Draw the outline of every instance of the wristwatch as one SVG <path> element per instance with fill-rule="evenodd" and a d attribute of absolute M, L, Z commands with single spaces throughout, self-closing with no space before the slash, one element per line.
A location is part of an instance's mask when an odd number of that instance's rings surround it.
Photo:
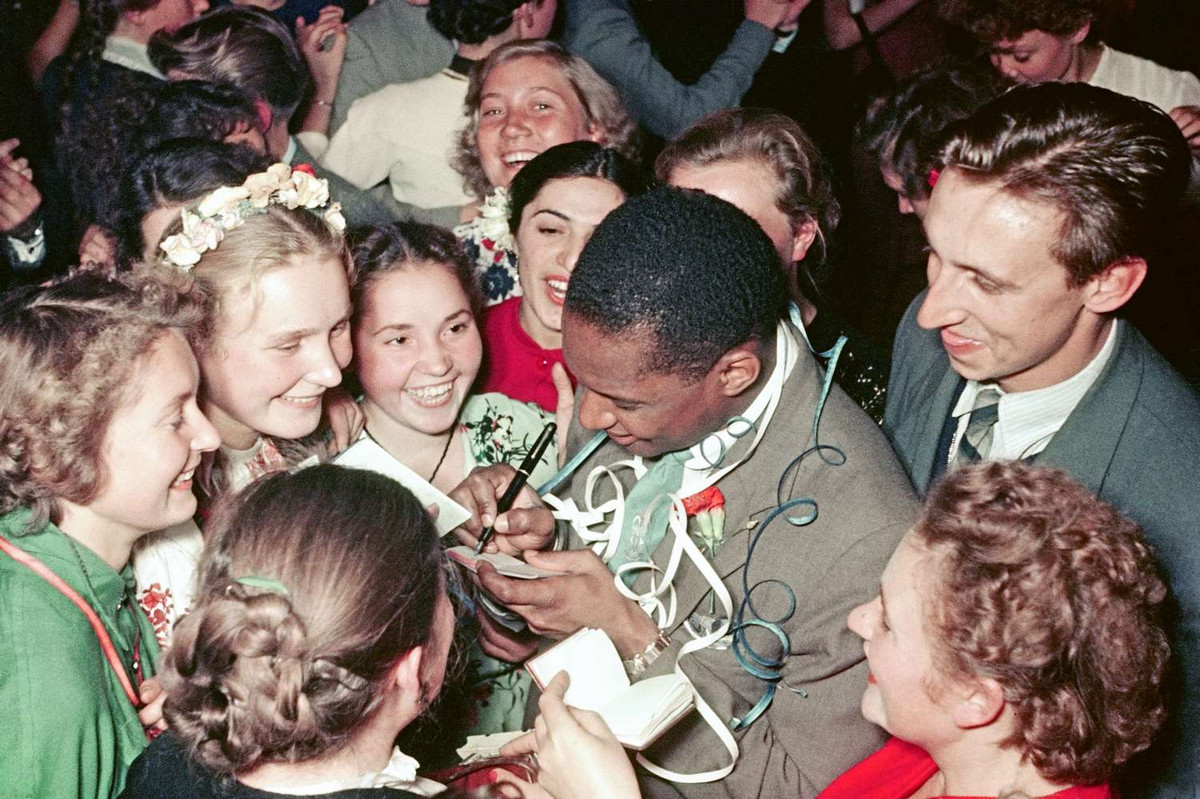
<path fill-rule="evenodd" d="M 623 661 L 623 665 L 630 678 L 636 678 L 642 675 L 671 645 L 671 638 L 664 632 L 660 631 L 658 637 L 648 645 L 644 651 L 635 655 L 631 658 Z"/>

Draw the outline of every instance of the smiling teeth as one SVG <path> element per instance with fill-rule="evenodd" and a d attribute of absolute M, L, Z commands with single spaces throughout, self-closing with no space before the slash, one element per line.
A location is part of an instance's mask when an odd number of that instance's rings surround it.
<path fill-rule="evenodd" d="M 538 153 L 528 152 L 516 152 L 503 156 L 503 161 L 510 166 L 519 163 L 524 163 L 529 161 L 536 157 Z"/>
<path fill-rule="evenodd" d="M 293 403 L 291 404 L 305 405 L 310 403 L 319 397 L 319 395 L 314 396 L 300 397 L 281 396 L 280 399 L 286 402 Z"/>
<path fill-rule="evenodd" d="M 174 481 L 173 485 L 180 485 L 187 482 L 191 480 L 194 474 L 195 469 L 193 469 L 186 472 L 181 475 Z"/>
<path fill-rule="evenodd" d="M 565 295 L 569 284 L 565 281 L 551 279 L 546 281 L 550 289 L 557 293 Z"/>
<path fill-rule="evenodd" d="M 404 389 L 407 393 L 415 398 L 423 400 L 433 400 L 444 396 L 451 391 L 453 385 L 451 382 L 437 386 L 430 386 L 417 389 Z"/>

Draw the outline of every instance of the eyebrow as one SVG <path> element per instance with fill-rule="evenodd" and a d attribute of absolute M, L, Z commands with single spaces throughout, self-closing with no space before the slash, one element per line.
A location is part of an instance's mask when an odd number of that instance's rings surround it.
<path fill-rule="evenodd" d="M 957 263 L 948 259 L 943 258 L 931 244 L 927 243 L 924 249 L 927 254 L 937 255 L 944 264 L 971 272 L 984 278 L 990 282 L 994 283 L 997 287 L 1010 289 L 1017 288 L 1017 284 L 996 275 L 992 272 L 984 268 L 967 264 Z M 928 233 L 926 230 L 926 237 L 928 242 Z"/>
<path fill-rule="evenodd" d="M 171 399 L 162 406 L 163 412 L 172 411 L 187 402 L 193 397 L 195 393 L 192 389 L 188 389 Z"/>
<path fill-rule="evenodd" d="M 381 326 L 370 334 L 374 336 L 389 330 L 393 330 L 399 332 L 407 331 L 413 329 L 414 325 L 410 323 L 390 323 Z M 442 321 L 443 324 L 465 314 L 471 316 L 471 312 L 469 308 L 461 308 L 446 316 Z"/>
<path fill-rule="evenodd" d="M 323 332 L 317 328 L 305 328 L 282 332 L 273 336 L 268 339 L 269 344 L 276 345 L 300 339 Z M 348 307 L 344 314 L 332 325 L 330 329 L 335 328 L 348 322 L 351 315 L 351 311 Z"/>
<path fill-rule="evenodd" d="M 542 214 L 548 214 L 567 222 L 571 222 L 571 218 L 565 213 L 549 208 L 543 208 L 536 211 L 534 215 L 535 217 Z"/>

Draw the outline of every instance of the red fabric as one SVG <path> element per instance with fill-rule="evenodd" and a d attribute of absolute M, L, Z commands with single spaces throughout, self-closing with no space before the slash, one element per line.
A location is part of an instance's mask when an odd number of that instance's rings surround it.
<path fill-rule="evenodd" d="M 818 799 L 908 799 L 939 770 L 925 750 L 893 737 L 879 750 L 845 772 L 820 794 Z M 1041 799 L 1115 799 L 1115 794 L 1108 785 L 1094 786 L 1071 786 Z M 935 797 L 935 799 L 988 799 L 984 797 Z"/>
<path fill-rule="evenodd" d="M 548 350 L 541 347 L 524 331 L 519 322 L 519 310 L 522 299 L 518 296 L 486 309 L 483 322 L 483 336 L 486 356 L 482 379 L 482 391 L 487 392 L 498 392 L 518 401 L 536 403 L 550 413 L 556 412 L 557 394 L 551 372 L 554 363 L 565 364 L 561 349 Z M 577 382 L 569 372 L 573 388 Z"/>

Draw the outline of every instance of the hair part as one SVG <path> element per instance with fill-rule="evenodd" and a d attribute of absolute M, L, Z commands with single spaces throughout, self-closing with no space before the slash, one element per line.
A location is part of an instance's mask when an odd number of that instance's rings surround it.
<path fill-rule="evenodd" d="M 509 229 L 513 236 L 517 235 L 525 207 L 535 199 L 545 185 L 554 180 L 581 178 L 594 178 L 604 180 L 616 186 L 626 198 L 640 195 L 649 188 L 650 181 L 640 167 L 617 151 L 590 141 L 578 141 L 557 145 L 547 149 L 532 160 L 514 177 L 509 194 Z"/>
<path fill-rule="evenodd" d="M 913 532 L 915 543 L 933 555 L 929 567 L 931 598 L 923 603 L 934 646 L 935 668 L 952 679 L 994 679 L 1013 711 L 1013 733 L 1000 745 L 1017 749 L 1048 780 L 1065 784 L 1100 784 L 1109 780 L 1115 767 L 1147 747 L 1166 716 L 1161 691 L 1170 650 L 1162 619 L 1166 589 L 1139 526 L 1061 471 L 1017 462 L 979 464 L 953 472 L 933 488 Z"/>
<path fill-rule="evenodd" d="M 1061 216 L 1062 228 L 1050 252 L 1067 270 L 1071 285 L 1081 286 L 1120 260 L 1150 257 L 1176 220 L 1177 207 L 1190 175 L 1191 154 L 1181 133 L 1170 117 L 1151 105 L 1089 84 L 1046 84 L 1016 87 L 983 107 L 971 118 L 949 125 L 932 165 L 939 170 L 953 169 L 968 181 L 993 185 L 1018 199 L 1047 206 Z"/>
<path fill-rule="evenodd" d="M 393 665 L 411 649 L 431 642 L 436 607 L 443 594 L 443 558 L 433 523 L 416 497 L 391 479 L 369 471 L 325 465 L 264 477 L 216 512 L 212 525 L 215 532 L 202 561 L 200 590 L 194 608 L 177 626 L 161 678 L 168 695 L 164 711 L 172 732 L 198 762 L 221 775 L 231 775 L 263 763 L 305 761 L 335 752 L 347 744 L 380 707 Z M 237 582 L 249 575 L 279 582 L 287 595 Z"/>
<path fill-rule="evenodd" d="M 372 287 L 383 277 L 392 273 L 409 270 L 417 266 L 431 264 L 442 266 L 455 278 L 468 300 L 469 308 L 474 318 L 481 318 L 483 306 L 482 294 L 474 267 L 454 235 L 444 228 L 414 221 L 399 221 L 367 229 L 353 245 L 351 250 L 354 263 L 354 279 L 351 285 L 351 296 L 356 324 L 366 311 Z"/>
<path fill-rule="evenodd" d="M 775 206 L 788 218 L 794 233 L 807 222 L 815 223 L 817 236 L 825 249 L 825 236 L 832 233 L 840 220 L 840 206 L 834 194 L 831 174 L 817 146 L 796 121 L 779 113 L 757 108 L 730 108 L 717 111 L 703 118 L 663 149 L 654 165 L 655 176 L 661 181 L 669 182 L 672 175 L 681 168 L 700 168 L 725 163 L 745 161 L 761 164 L 775 176 Z"/>
<path fill-rule="evenodd" d="M 111 464 L 105 464 L 102 449 L 111 418 L 136 390 L 133 377 L 162 337 L 175 329 L 187 337 L 201 322 L 202 310 L 192 297 L 177 291 L 173 283 L 152 276 L 108 278 L 85 272 L 41 287 L 16 287 L 0 299 L 0 514 L 23 506 L 31 510 L 30 529 L 39 529 L 47 522 L 61 522 L 63 500 L 86 506 L 105 488 Z"/>
<path fill-rule="evenodd" d="M 522 58 L 542 58 L 557 67 L 571 85 L 584 111 L 587 123 L 601 131 L 601 143 L 636 161 L 638 157 L 639 146 L 636 122 L 628 114 L 616 90 L 582 58 L 569 52 L 553 41 L 543 40 L 520 40 L 503 44 L 472 69 L 464 107 L 466 123 L 459 135 L 456 149 L 451 161 L 452 165 L 463 177 L 466 192 L 480 198 L 486 197 L 493 188 L 484 173 L 477 145 L 478 116 L 484 85 L 489 75 L 500 65 Z"/>
<path fill-rule="evenodd" d="M 650 353 L 644 368 L 696 380 L 709 372 L 719 359 L 733 348 L 755 340 L 773 342 L 788 299 L 775 248 L 757 223 L 731 204 L 704 193 L 666 186 L 654 189 L 619 206 L 600 223 L 580 255 L 568 286 L 565 311 L 611 336 L 645 335 Z"/>

